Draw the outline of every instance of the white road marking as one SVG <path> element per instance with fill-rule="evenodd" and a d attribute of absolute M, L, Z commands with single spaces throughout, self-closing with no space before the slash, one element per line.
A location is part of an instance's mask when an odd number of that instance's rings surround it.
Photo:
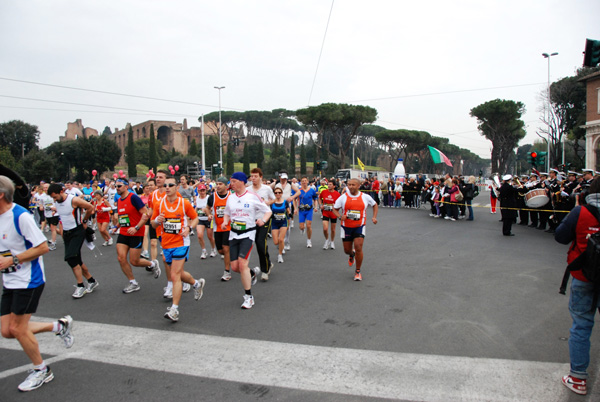
<path fill-rule="evenodd" d="M 424 355 L 314 346 L 204 335 L 76 321 L 74 327 L 75 343 L 72 349 L 66 350 L 60 340 L 42 333 L 37 336 L 42 353 L 54 355 L 59 359 L 71 358 L 215 379 L 329 393 L 421 401 L 505 401 L 526 400 L 552 402 L 566 400 L 570 392 L 560 384 L 559 378 L 570 370 L 568 364 L 495 359 Z M 19 343 L 11 339 L 0 339 L 0 348 L 20 350 Z M 20 367 L 2 372 L 3 377 L 25 369 Z"/>

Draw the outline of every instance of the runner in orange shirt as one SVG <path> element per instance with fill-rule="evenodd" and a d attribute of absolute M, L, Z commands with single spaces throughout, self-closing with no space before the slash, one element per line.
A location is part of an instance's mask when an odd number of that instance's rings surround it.
<path fill-rule="evenodd" d="M 197 280 L 184 270 L 184 264 L 189 255 L 190 240 L 189 235 L 190 229 L 198 223 L 198 216 L 191 203 L 178 195 L 176 180 L 171 176 L 165 179 L 166 195 L 159 204 L 154 206 L 151 224 L 155 228 L 161 227 L 161 242 L 163 250 L 163 257 L 166 268 L 170 269 L 173 286 L 173 305 L 167 309 L 164 317 L 174 322 L 179 321 L 179 304 L 182 293 L 182 282 L 193 285 L 196 302 L 202 297 L 205 282 L 203 278 Z"/>
<path fill-rule="evenodd" d="M 347 186 L 348 190 L 341 196 L 336 201 L 334 205 L 334 213 L 340 219 L 342 231 L 341 235 L 345 254 L 349 255 L 348 264 L 352 266 L 356 259 L 356 265 L 354 281 L 362 281 L 361 269 L 363 258 L 363 246 L 366 229 L 366 211 L 369 206 L 373 206 L 373 216 L 372 220 L 373 224 L 377 224 L 378 205 L 375 202 L 372 197 L 359 191 L 360 183 L 358 179 L 350 179 Z"/>

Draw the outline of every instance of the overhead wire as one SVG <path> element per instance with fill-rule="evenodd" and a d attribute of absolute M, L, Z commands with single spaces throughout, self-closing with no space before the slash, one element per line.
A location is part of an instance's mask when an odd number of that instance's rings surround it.
<path fill-rule="evenodd" d="M 327 22 L 325 31 L 322 42 L 320 51 L 316 68 L 314 76 L 307 105 L 310 105 L 315 84 L 319 68 L 322 55 L 325 42 L 331 17 L 335 0 L 332 0 L 331 6 Z"/>

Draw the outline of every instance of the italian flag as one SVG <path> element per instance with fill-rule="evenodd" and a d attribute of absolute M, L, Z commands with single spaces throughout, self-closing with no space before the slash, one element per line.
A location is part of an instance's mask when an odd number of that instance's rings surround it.
<path fill-rule="evenodd" d="M 452 168 L 452 164 L 447 156 L 437 149 L 433 147 L 429 146 L 428 147 L 429 149 L 434 163 L 444 163 Z"/>

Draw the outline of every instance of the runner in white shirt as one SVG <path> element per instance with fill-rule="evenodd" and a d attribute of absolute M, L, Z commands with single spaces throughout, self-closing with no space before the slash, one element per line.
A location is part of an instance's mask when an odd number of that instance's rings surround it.
<path fill-rule="evenodd" d="M 251 271 L 248 266 L 248 262 L 257 227 L 263 226 L 270 218 L 272 213 L 269 207 L 254 193 L 250 192 L 246 189 L 247 177 L 243 172 L 235 172 L 231 178 L 231 188 L 235 192 L 228 197 L 221 229 L 226 230 L 229 223 L 231 222 L 229 241 L 231 265 L 232 270 L 240 273 L 242 284 L 245 290 L 244 301 L 241 307 L 249 310 L 255 304 L 250 287 L 256 283 L 261 268 L 256 267 Z"/>
<path fill-rule="evenodd" d="M 201 259 L 206 259 L 209 254 L 207 252 L 204 239 L 204 232 L 206 231 L 208 239 L 212 248 L 210 252 L 210 257 L 215 257 L 217 252 L 212 225 L 212 220 L 209 219 L 204 209 L 207 205 L 208 198 L 206 185 L 200 184 L 197 188 L 198 194 L 195 198 L 195 207 L 198 214 L 199 221 L 197 227 L 197 234 L 200 245 L 202 248 Z"/>
<path fill-rule="evenodd" d="M 268 248 L 267 236 L 270 230 L 271 220 L 269 219 L 264 225 L 256 230 L 255 242 L 259 258 L 260 269 L 262 273 L 261 278 L 262 281 L 268 281 L 271 270 L 274 265 L 271 260 L 269 255 Z M 255 168 L 251 170 L 250 180 L 252 182 L 248 184 L 247 188 L 258 195 L 267 206 L 270 206 L 275 200 L 273 190 L 270 186 L 263 184 L 263 171 L 259 168 Z"/>
<path fill-rule="evenodd" d="M 292 211 L 292 215 L 290 219 L 290 224 L 285 236 L 284 241 L 284 249 L 283 253 L 285 254 L 285 250 L 290 250 L 291 247 L 290 242 L 290 234 L 291 230 L 294 226 L 294 216 L 293 218 L 294 210 L 294 206 L 293 204 L 295 197 L 292 196 L 292 191 L 299 195 L 299 189 L 298 185 L 294 183 L 290 183 L 288 180 L 288 176 L 286 172 L 280 172 L 280 182 L 271 184 L 272 189 L 281 188 L 283 192 L 283 198 L 290 204 L 290 208 Z"/>
<path fill-rule="evenodd" d="M 0 176 L 0 241 L 0 272 L 2 272 L 3 290 L 0 308 L 0 325 L 2 338 L 16 338 L 35 367 L 18 387 L 19 391 L 32 391 L 53 380 L 54 375 L 41 356 L 35 334 L 54 331 L 64 342 L 68 349 L 73 345 L 73 337 L 71 333 L 72 319 L 69 315 L 56 321 L 43 323 L 30 321 L 32 314 L 36 312 L 45 283 L 44 265 L 42 255 L 48 252 L 46 238 L 36 224 L 33 218 L 26 209 L 12 202 L 15 188 L 13 182 L 5 176 Z"/>
<path fill-rule="evenodd" d="M 50 228 L 51 232 L 51 239 L 49 242 L 49 250 L 56 250 L 56 239 L 59 225 L 60 221 L 56 211 L 54 200 L 47 193 L 49 184 L 45 182 L 43 190 L 44 192 L 40 198 L 44 216 L 45 220 Z"/>
<path fill-rule="evenodd" d="M 73 185 L 71 181 L 67 181 L 65 184 L 65 188 L 64 192 L 68 195 L 72 195 L 76 197 L 81 197 L 83 196 L 83 192 L 78 188 L 74 185 Z"/>

